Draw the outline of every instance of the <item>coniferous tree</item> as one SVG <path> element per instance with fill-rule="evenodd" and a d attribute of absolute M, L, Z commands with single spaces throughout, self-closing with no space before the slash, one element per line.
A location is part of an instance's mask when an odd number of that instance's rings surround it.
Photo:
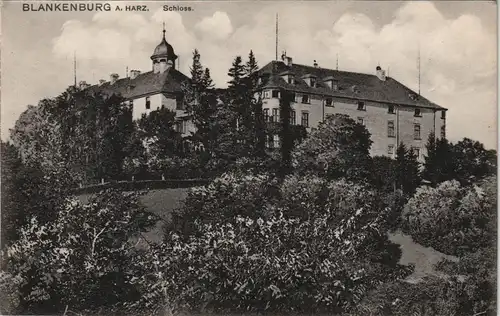
<path fill-rule="evenodd" d="M 252 50 L 251 50 L 248 57 L 248 60 L 245 65 L 245 73 L 247 76 L 252 74 L 256 72 L 258 69 L 258 65 Z"/>
<path fill-rule="evenodd" d="M 396 153 L 395 167 L 396 179 L 396 188 L 401 189 L 405 194 L 412 195 L 421 182 L 419 164 L 416 156 L 411 149 L 407 149 L 405 145 L 402 142 L 398 147 Z"/>
<path fill-rule="evenodd" d="M 292 96 L 290 92 L 289 92 L 284 89 L 280 89 L 280 115 L 281 127 L 280 131 L 281 159 L 280 175 L 284 177 L 286 175 L 291 171 L 291 154 L 293 147 L 293 142 L 290 123 L 291 109 Z"/>
<path fill-rule="evenodd" d="M 427 155 L 425 155 L 424 169 L 422 173 L 423 179 L 435 184 L 437 179 L 438 165 L 437 157 L 436 152 L 436 140 L 435 135 L 432 131 L 428 137 L 427 141 L 426 146 Z"/>
<path fill-rule="evenodd" d="M 203 82 L 204 74 L 203 68 L 201 64 L 201 57 L 197 49 L 195 49 L 193 53 L 193 57 L 192 64 L 190 68 L 191 80 L 194 88 L 198 89 L 201 88 Z"/>

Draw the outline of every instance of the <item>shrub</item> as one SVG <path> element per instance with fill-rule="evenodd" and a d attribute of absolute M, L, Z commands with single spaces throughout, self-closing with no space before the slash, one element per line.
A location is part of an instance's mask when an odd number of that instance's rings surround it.
<path fill-rule="evenodd" d="M 496 196 L 491 194 L 492 190 L 486 191 L 479 186 L 463 187 L 456 181 L 442 182 L 437 188 L 420 187 L 415 194 L 404 207 L 403 216 L 403 230 L 410 235 L 417 242 L 425 246 L 430 246 L 437 250 L 447 254 L 460 255 L 485 247 L 492 247 L 492 243 L 496 229 L 494 225 L 495 220 Z"/>
<path fill-rule="evenodd" d="M 94 197 L 86 204 L 81 204 L 75 199 L 68 199 L 64 206 L 54 221 L 42 224 L 34 216 L 28 225 L 20 228 L 19 240 L 7 248 L 7 271 L 14 277 L 22 280 L 20 305 L 23 312 L 41 313 L 62 311 L 66 305 L 77 311 L 93 310 L 133 299 L 136 293 L 132 285 L 126 282 L 126 276 L 129 271 L 128 267 L 135 250 L 131 239 L 153 225 L 156 219 L 139 205 L 137 194 L 123 194 L 117 191 L 107 190 Z"/>
<path fill-rule="evenodd" d="M 319 311 L 336 312 L 350 309 L 372 288 L 385 281 L 405 277 L 411 271 L 397 264 L 401 254 L 398 246 L 389 242 L 386 233 L 386 209 L 381 209 L 375 194 L 345 181 L 330 182 L 314 177 L 308 178 L 290 177 L 280 186 L 267 176 L 241 176 L 227 174 L 205 187 L 194 190 L 187 199 L 185 208 L 191 221 L 190 231 L 180 235 L 172 231 L 167 232 L 163 245 L 153 249 L 150 259 L 139 261 L 136 283 L 144 292 L 138 305 L 150 309 L 161 308 L 174 309 L 178 308 L 244 311 L 292 312 Z"/>

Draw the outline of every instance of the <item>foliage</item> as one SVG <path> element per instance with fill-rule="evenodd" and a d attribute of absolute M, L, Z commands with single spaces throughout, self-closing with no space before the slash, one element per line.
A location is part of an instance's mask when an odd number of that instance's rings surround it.
<path fill-rule="evenodd" d="M 434 186 L 442 182 L 454 179 L 463 184 L 470 184 L 496 173 L 496 164 L 497 156 L 495 150 L 485 150 L 483 143 L 466 138 L 454 144 L 445 139 L 435 139 L 433 134 L 430 134 L 426 146 L 428 154 L 425 159 L 423 174 L 424 179 L 428 180 Z"/>
<path fill-rule="evenodd" d="M 384 281 L 406 276 L 410 272 L 397 264 L 401 254 L 399 247 L 389 242 L 385 233 L 387 209 L 376 193 L 345 181 L 329 182 L 323 178 L 290 176 L 280 184 L 265 175 L 256 176 L 227 174 L 207 186 L 195 189 L 190 193 L 183 208 L 184 221 L 178 219 L 177 224 L 190 223 L 189 229 L 181 225 L 168 229 L 163 245 L 154 252 L 154 263 L 139 268 L 145 271 L 158 271 L 152 281 L 145 276 L 139 282 L 144 289 L 152 288 L 142 303 L 150 307 L 155 302 L 162 302 L 171 308 L 208 309 L 274 311 L 325 311 L 336 312 L 352 308 L 364 295 L 366 291 Z"/>
<path fill-rule="evenodd" d="M 355 315 L 440 315 L 444 316 L 451 315 L 463 316 L 478 315 L 496 315 L 496 298 L 495 294 L 496 284 L 496 250 L 492 248 L 483 248 L 476 252 L 464 255 L 458 262 L 444 261 L 438 263 L 438 268 L 449 276 L 445 278 L 433 277 L 427 277 L 415 284 L 403 282 L 389 282 L 378 287 L 363 300 L 359 306 Z"/>
<path fill-rule="evenodd" d="M 395 160 L 389 157 L 385 156 L 376 156 L 372 158 L 372 167 L 371 179 L 370 183 L 378 190 L 385 192 L 390 192 L 395 190 L 396 172 L 396 167 Z"/>
<path fill-rule="evenodd" d="M 39 165 L 32 164 L 28 165 L 23 164 L 19 157 L 16 149 L 12 144 L 1 142 L 1 149 L 2 166 L 1 171 L 2 175 L 1 210 L 2 248 L 14 241 L 18 238 L 18 228 L 26 224 L 31 216 L 37 216 L 40 222 L 44 223 L 52 221 L 57 214 L 58 205 L 66 198 L 71 188 L 76 187 L 68 171 L 64 166 L 55 165 L 53 170 L 48 171 L 44 173 Z"/>
<path fill-rule="evenodd" d="M 396 175 L 396 187 L 404 192 L 406 195 L 411 196 L 419 185 L 421 181 L 419 161 L 418 163 L 417 158 L 411 149 L 407 148 L 402 142 L 398 147 L 396 153 L 395 165 L 394 167 Z"/>
<path fill-rule="evenodd" d="M 319 175 L 326 176 L 331 179 L 344 177 L 353 180 L 364 180 L 369 178 L 371 162 L 369 151 L 371 145 L 370 134 L 363 125 L 357 123 L 348 116 L 339 114 L 335 114 L 326 118 L 325 121 L 319 124 L 318 128 L 312 131 L 306 140 L 296 147 L 292 154 L 293 163 L 298 172 L 303 173 L 307 173 L 312 172 Z"/>
<path fill-rule="evenodd" d="M 171 156 L 179 152 L 182 145 L 181 135 L 174 130 L 174 126 L 175 112 L 172 111 L 166 108 L 162 108 L 157 110 L 152 111 L 148 114 L 143 114 L 141 118 L 137 121 L 137 126 L 138 134 L 144 145 L 145 143 L 145 154 L 148 156 L 148 160 L 153 159 L 162 159 L 160 158 Z"/>
<path fill-rule="evenodd" d="M 132 131 L 131 107 L 120 98 L 115 96 L 107 97 L 81 90 L 69 89 L 53 99 L 43 99 L 37 107 L 30 106 L 20 117 L 11 131 L 11 139 L 18 150 L 23 161 L 27 166 L 38 165 L 44 173 L 58 169 L 62 165 L 73 172 L 69 174 L 81 182 L 86 182 L 92 179 L 109 178 L 121 175 L 123 161 L 127 154 L 125 150 Z"/>
<path fill-rule="evenodd" d="M 437 250 L 447 254 L 458 255 L 486 247 L 491 247 L 496 231 L 495 223 L 496 193 L 487 195 L 485 191 L 479 186 L 463 187 L 456 181 L 447 181 L 434 188 L 421 186 L 405 206 L 403 213 L 403 229 L 417 242 L 425 246 L 430 246 Z M 490 181 L 497 181 L 493 177 Z"/>
<path fill-rule="evenodd" d="M 495 150 L 486 150 L 482 143 L 465 138 L 457 143 L 453 146 L 453 154 L 454 168 L 457 176 L 457 180 L 464 184 L 472 183 L 491 175 L 495 175 L 497 170 L 497 155 Z"/>
<path fill-rule="evenodd" d="M 78 311 L 93 310 L 134 299 L 137 293 L 127 280 L 132 257 L 135 251 L 132 239 L 153 225 L 157 219 L 138 204 L 137 194 L 107 190 L 92 198 L 88 204 L 82 204 L 75 199 L 68 199 L 52 222 L 41 223 L 36 217 L 32 217 L 29 223 L 19 229 L 20 238 L 6 249 L 7 270 L 14 278 L 22 279 L 20 308 L 24 312 L 59 312 L 66 306 Z"/>

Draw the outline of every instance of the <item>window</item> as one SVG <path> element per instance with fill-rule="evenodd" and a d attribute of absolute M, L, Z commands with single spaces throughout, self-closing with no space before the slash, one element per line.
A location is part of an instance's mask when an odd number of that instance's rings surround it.
<path fill-rule="evenodd" d="M 301 125 L 305 127 L 309 127 L 309 113 L 307 112 L 302 112 L 301 123 Z"/>
<path fill-rule="evenodd" d="M 358 124 L 364 125 L 364 118 L 362 117 L 358 117 L 357 119 L 357 123 L 360 123 Z"/>
<path fill-rule="evenodd" d="M 280 109 L 274 108 L 272 110 L 272 121 L 275 122 L 279 122 L 279 115 L 278 110 Z"/>
<path fill-rule="evenodd" d="M 275 148 L 279 148 L 280 146 L 280 142 L 279 135 L 274 135 L 273 138 L 273 147 Z"/>
<path fill-rule="evenodd" d="M 302 96 L 302 103 L 304 103 L 308 104 L 310 102 L 309 97 L 309 96 L 305 94 L 303 95 Z"/>
<path fill-rule="evenodd" d="M 295 125 L 296 123 L 296 112 L 293 110 L 291 110 L 290 115 L 290 125 Z"/>
<path fill-rule="evenodd" d="M 420 157 L 420 148 L 417 147 L 413 147 L 412 149 L 413 153 L 418 160 Z"/>
<path fill-rule="evenodd" d="M 446 112 L 447 111 L 443 110 L 441 112 L 441 119 L 446 119 Z"/>
<path fill-rule="evenodd" d="M 394 121 L 388 121 L 388 137 L 395 137 L 395 134 Z"/>
<path fill-rule="evenodd" d="M 181 124 L 181 132 L 184 134 L 188 133 L 187 132 L 187 121 L 182 121 Z"/>
<path fill-rule="evenodd" d="M 270 148 L 271 149 L 275 148 L 274 147 L 274 140 L 273 135 L 268 135 L 267 138 L 267 143 L 266 147 Z"/>
<path fill-rule="evenodd" d="M 316 78 L 312 77 L 310 79 L 310 86 L 312 87 L 316 87 Z"/>
<path fill-rule="evenodd" d="M 265 99 L 270 97 L 270 92 L 268 91 L 264 91 L 264 94 L 263 98 Z"/>
<path fill-rule="evenodd" d="M 447 126 L 443 125 L 441 127 L 441 139 L 445 139 L 446 137 L 446 127 Z"/>
<path fill-rule="evenodd" d="M 421 117 L 421 110 L 419 109 L 415 109 L 414 114 L 415 117 Z"/>
<path fill-rule="evenodd" d="M 358 101 L 358 105 L 357 109 L 363 111 L 367 110 L 366 109 L 365 104 L 363 101 Z"/>
<path fill-rule="evenodd" d="M 416 140 L 420 140 L 421 138 L 421 128 L 420 124 L 414 124 L 414 139 Z"/>
<path fill-rule="evenodd" d="M 325 101 L 325 106 L 329 107 L 333 107 L 333 102 L 331 98 L 326 98 Z"/>
<path fill-rule="evenodd" d="M 394 105 L 389 105 L 388 108 L 388 113 L 390 114 L 394 114 L 395 112 L 395 110 Z"/>
<path fill-rule="evenodd" d="M 393 155 L 394 153 L 394 145 L 388 145 L 388 152 L 386 152 L 390 155 Z"/>
<path fill-rule="evenodd" d="M 290 92 L 290 98 L 291 102 L 296 102 L 296 96 L 295 92 Z"/>
<path fill-rule="evenodd" d="M 288 77 L 288 81 L 287 79 L 288 83 L 289 84 L 293 84 L 294 82 L 293 81 L 293 77 L 289 76 Z"/>
<path fill-rule="evenodd" d="M 279 98 L 279 91 L 277 90 L 272 90 L 272 98 Z"/>
<path fill-rule="evenodd" d="M 269 120 L 269 109 L 263 109 L 264 122 L 268 122 Z"/>

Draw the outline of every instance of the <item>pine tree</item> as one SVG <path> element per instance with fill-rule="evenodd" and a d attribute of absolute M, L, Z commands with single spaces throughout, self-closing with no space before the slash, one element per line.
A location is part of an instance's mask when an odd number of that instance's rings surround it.
<path fill-rule="evenodd" d="M 437 164 L 438 164 L 436 153 L 436 142 L 435 135 L 432 131 L 428 137 L 427 141 L 426 146 L 427 155 L 425 156 L 424 169 L 422 175 L 425 180 L 429 181 L 433 184 L 437 183 L 436 182 L 436 173 L 438 168 Z"/>
<path fill-rule="evenodd" d="M 245 67 L 242 63 L 242 59 L 241 56 L 237 56 L 234 60 L 231 67 L 228 72 L 228 76 L 231 78 L 229 82 L 229 89 L 237 89 L 241 86 L 242 82 L 242 79 L 245 74 Z"/>
<path fill-rule="evenodd" d="M 203 68 L 201 64 L 201 57 L 197 49 L 195 49 L 193 53 L 193 57 L 192 66 L 190 67 L 190 71 L 192 83 L 195 88 L 200 88 L 198 87 L 202 84 L 204 72 L 203 74 Z"/>
<path fill-rule="evenodd" d="M 211 77 L 209 68 L 205 68 L 201 82 L 204 90 L 209 89 L 213 89 L 214 87 L 213 81 Z"/>
<path fill-rule="evenodd" d="M 419 164 L 416 156 L 411 149 L 407 149 L 405 145 L 402 142 L 398 147 L 396 153 L 395 167 L 396 179 L 396 188 L 400 189 L 406 194 L 410 195 L 414 193 L 421 181 L 419 168 Z"/>
<path fill-rule="evenodd" d="M 245 66 L 245 73 L 246 75 L 250 75 L 254 73 L 258 70 L 258 65 L 252 50 L 251 49 L 248 58 L 248 60 Z"/>

